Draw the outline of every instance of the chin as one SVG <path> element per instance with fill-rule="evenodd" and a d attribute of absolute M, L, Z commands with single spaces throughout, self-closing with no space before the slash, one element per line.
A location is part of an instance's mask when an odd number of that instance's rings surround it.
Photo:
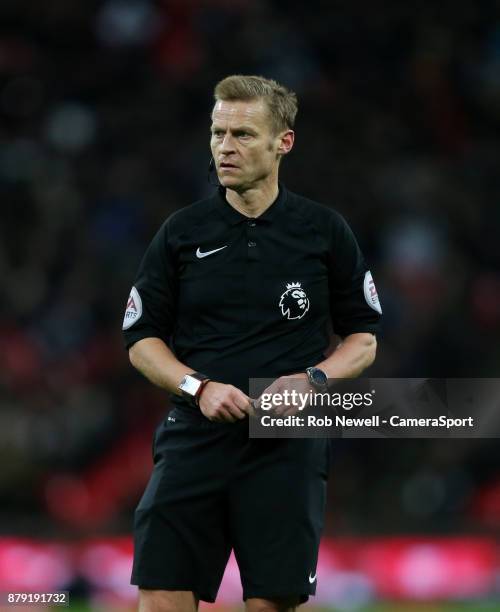
<path fill-rule="evenodd" d="M 227 176 L 221 176 L 223 177 L 219 177 L 219 181 L 222 186 L 236 191 L 238 190 L 238 188 L 242 186 L 242 184 L 241 180 L 240 180 L 235 177 Z"/>

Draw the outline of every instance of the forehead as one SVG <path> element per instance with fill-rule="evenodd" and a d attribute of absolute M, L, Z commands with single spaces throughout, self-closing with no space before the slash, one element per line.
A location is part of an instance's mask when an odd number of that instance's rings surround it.
<path fill-rule="evenodd" d="M 212 120 L 214 124 L 228 124 L 232 126 L 241 125 L 251 125 L 257 127 L 269 127 L 270 123 L 269 112 L 266 103 L 261 99 L 247 101 L 232 101 L 218 100 L 215 104 L 212 113 Z"/>

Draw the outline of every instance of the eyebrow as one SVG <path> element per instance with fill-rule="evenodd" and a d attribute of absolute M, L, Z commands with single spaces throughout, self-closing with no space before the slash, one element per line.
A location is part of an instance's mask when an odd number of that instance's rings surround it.
<path fill-rule="evenodd" d="M 231 128 L 231 131 L 234 132 L 244 131 L 253 133 L 257 133 L 257 130 L 253 127 L 246 125 L 241 125 Z M 214 124 L 211 125 L 210 130 L 213 131 L 217 129 L 219 129 L 224 130 L 221 126 L 214 123 Z"/>

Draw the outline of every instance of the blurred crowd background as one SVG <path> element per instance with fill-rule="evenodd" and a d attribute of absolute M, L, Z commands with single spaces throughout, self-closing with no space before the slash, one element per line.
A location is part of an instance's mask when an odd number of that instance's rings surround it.
<path fill-rule="evenodd" d="M 500 355 L 500 5 L 497 0 L 350 2 L 259 0 L 2 0 L 0 7 L 0 190 L 1 204 L 0 263 L 0 535 L 67 537 L 130 532 L 132 513 L 151 469 L 151 432 L 168 410 L 168 398 L 133 371 L 122 345 L 121 325 L 126 299 L 141 256 L 160 224 L 170 213 L 214 190 L 206 179 L 209 159 L 209 121 L 214 83 L 231 73 L 257 74 L 277 79 L 296 91 L 300 102 L 294 150 L 281 167 L 287 188 L 340 209 L 356 232 L 374 274 L 385 315 L 377 362 L 369 374 L 386 377 L 498 377 Z M 326 535 L 468 533 L 497 536 L 500 525 L 500 464 L 497 440 L 336 440 Z"/>

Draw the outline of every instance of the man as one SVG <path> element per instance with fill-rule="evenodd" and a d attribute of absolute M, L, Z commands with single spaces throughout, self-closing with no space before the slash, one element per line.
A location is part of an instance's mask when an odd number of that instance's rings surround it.
<path fill-rule="evenodd" d="M 154 383 L 173 394 L 174 409 L 156 431 L 153 446 L 155 468 L 135 514 L 135 550 L 132 583 L 139 586 L 140 612 L 190 612 L 197 609 L 199 600 L 214 601 L 232 548 L 240 569 L 246 607 L 249 612 L 293 610 L 315 592 L 317 555 L 323 519 L 328 461 L 328 441 L 307 439 L 261 440 L 248 438 L 248 415 L 253 411 L 248 391 L 250 378 L 275 378 L 268 392 L 278 392 L 290 387 L 298 377 L 313 388 L 321 387 L 327 378 L 357 377 L 375 358 L 377 328 L 381 311 L 372 280 L 353 235 L 344 220 L 333 210 L 288 192 L 277 180 L 280 161 L 293 147 L 297 96 L 274 81 L 258 77 L 236 75 L 224 79 L 216 86 L 211 131 L 211 151 L 221 186 L 213 196 L 178 211 L 165 222 L 147 250 L 128 301 L 123 331 L 132 364 Z M 330 321 L 344 342 L 326 359 Z"/>

